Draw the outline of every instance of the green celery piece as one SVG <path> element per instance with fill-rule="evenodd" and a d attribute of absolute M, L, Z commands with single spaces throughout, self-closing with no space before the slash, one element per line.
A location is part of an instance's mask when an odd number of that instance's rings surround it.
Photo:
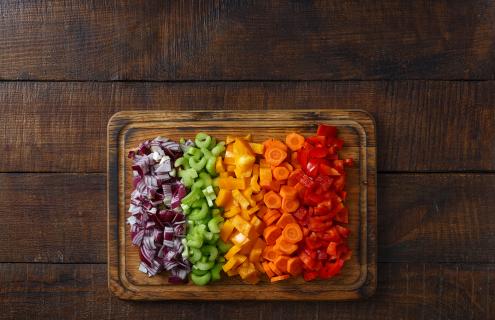
<path fill-rule="evenodd" d="M 199 237 L 195 237 L 197 238 L 193 238 L 187 241 L 187 245 L 191 248 L 198 248 L 198 249 L 202 247 L 203 243 L 203 239 Z"/>
<path fill-rule="evenodd" d="M 216 157 L 213 156 L 209 158 L 208 157 L 205 167 L 207 171 L 210 175 L 215 176 L 217 175 L 216 168 Z"/>
<path fill-rule="evenodd" d="M 201 160 L 192 158 L 189 159 L 189 163 L 190 167 L 194 169 L 199 172 L 200 171 L 204 168 L 206 164 L 208 159 L 206 157 L 202 157 Z"/>
<path fill-rule="evenodd" d="M 181 201 L 181 203 L 189 206 L 190 207 L 191 207 L 193 203 L 201 199 L 202 194 L 201 190 L 191 190 Z"/>
<path fill-rule="evenodd" d="M 187 240 L 183 238 L 181 241 L 182 245 L 183 243 L 184 248 L 181 254 L 183 258 L 187 259 L 189 256 L 189 249 L 187 245 Z"/>
<path fill-rule="evenodd" d="M 199 261 L 202 257 L 202 254 L 200 249 L 194 247 L 190 247 L 190 250 L 192 255 L 189 255 L 189 260 L 191 263 L 195 263 Z"/>
<path fill-rule="evenodd" d="M 203 234 L 204 239 L 208 241 L 208 240 L 212 240 L 213 239 L 213 235 L 215 235 L 211 232 L 207 231 L 206 230 Z"/>
<path fill-rule="evenodd" d="M 202 133 L 198 133 L 195 138 L 195 143 L 197 147 L 202 148 L 207 148 L 210 144 L 212 139 L 211 136 L 210 136 L 205 133 L 201 132 Z"/>
<path fill-rule="evenodd" d="M 216 245 L 216 244 L 219 239 L 220 238 L 219 233 L 215 233 L 211 236 L 213 237 L 209 240 L 206 240 L 207 243 L 212 245 Z"/>
<path fill-rule="evenodd" d="M 193 266 L 192 270 L 192 274 L 193 274 L 197 276 L 202 276 L 210 272 L 207 270 L 200 270 L 196 268 Z"/>
<path fill-rule="evenodd" d="M 217 260 L 219 263 L 223 264 L 227 261 L 226 260 L 223 256 L 219 256 Z"/>
<path fill-rule="evenodd" d="M 209 220 L 208 225 L 208 229 L 213 233 L 220 233 L 219 223 L 224 219 L 221 217 L 216 217 Z"/>
<path fill-rule="evenodd" d="M 212 281 L 216 281 L 221 279 L 221 274 L 222 266 L 220 263 L 216 263 L 214 267 L 210 270 L 211 275 L 211 279 Z"/>
<path fill-rule="evenodd" d="M 194 264 L 194 265 L 197 269 L 202 270 L 209 270 L 214 267 L 214 261 L 202 262 L 201 261 Z"/>
<path fill-rule="evenodd" d="M 208 260 L 211 261 L 215 261 L 218 255 L 218 250 L 215 246 L 211 245 L 206 245 L 208 246 L 203 246 L 201 250 L 204 255 L 208 255 Z"/>
<path fill-rule="evenodd" d="M 175 168 L 180 167 L 185 162 L 185 158 L 183 157 L 178 158 L 176 161 L 175 159 L 174 166 Z"/>
<path fill-rule="evenodd" d="M 204 172 L 200 172 L 198 176 L 199 178 L 203 183 L 202 187 L 204 187 L 206 188 L 212 185 L 212 179 L 210 175 L 206 172 L 202 171 Z"/>
<path fill-rule="evenodd" d="M 186 215 L 190 213 L 191 209 L 191 207 L 185 204 L 181 203 L 181 206 L 182 210 Z"/>
<path fill-rule="evenodd" d="M 214 217 L 221 216 L 222 212 L 223 212 L 222 208 L 215 208 L 211 210 L 212 216 Z M 223 219 L 222 220 L 223 222 Z"/>
<path fill-rule="evenodd" d="M 212 137 L 210 144 L 208 145 L 208 149 L 211 150 L 217 145 L 217 141 L 215 137 Z"/>
<path fill-rule="evenodd" d="M 216 244 L 221 254 L 223 254 L 227 252 L 232 246 L 232 244 L 230 243 L 225 243 L 224 241 L 220 240 Z"/>
<path fill-rule="evenodd" d="M 188 215 L 188 218 L 192 220 L 200 220 L 205 218 L 209 212 L 207 211 L 209 211 L 207 202 L 203 201 L 202 200 L 201 209 L 194 209 L 190 215 Z"/>
<path fill-rule="evenodd" d="M 194 274 L 191 274 L 191 279 L 194 284 L 202 286 L 208 284 L 210 281 L 211 280 L 211 276 L 210 272 L 207 272 L 206 274 L 202 276 L 198 276 Z"/>
<path fill-rule="evenodd" d="M 225 141 L 224 143 L 223 141 L 219 143 L 212 149 L 211 150 L 212 155 L 214 155 L 216 157 L 220 155 L 221 153 L 225 151 Z"/>

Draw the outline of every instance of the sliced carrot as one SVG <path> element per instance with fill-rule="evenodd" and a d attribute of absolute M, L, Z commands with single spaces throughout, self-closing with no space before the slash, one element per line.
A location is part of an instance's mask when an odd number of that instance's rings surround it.
<path fill-rule="evenodd" d="M 293 258 L 289 258 L 287 262 L 287 272 L 294 276 L 298 276 L 302 271 L 302 267 L 303 269 L 302 263 L 299 257 L 291 257 Z"/>
<path fill-rule="evenodd" d="M 279 148 L 285 151 L 289 150 L 288 149 L 287 147 L 282 141 L 274 139 L 268 139 L 264 141 L 263 144 L 265 146 L 265 150 L 266 149 L 274 147 Z"/>
<path fill-rule="evenodd" d="M 277 221 L 280 217 L 282 215 L 279 213 L 280 214 L 276 214 L 271 216 L 265 220 L 264 220 L 267 226 L 271 225 L 277 222 Z"/>
<path fill-rule="evenodd" d="M 270 268 L 276 275 L 280 276 L 284 273 L 282 271 L 278 269 L 274 262 L 271 262 L 268 264 Z"/>
<path fill-rule="evenodd" d="M 261 273 L 266 273 L 266 272 L 263 267 L 261 263 L 259 262 L 261 261 L 254 261 L 253 263 L 256 269 Z"/>
<path fill-rule="evenodd" d="M 265 190 L 261 190 L 261 191 L 253 195 L 253 200 L 255 200 L 257 202 L 261 201 L 263 199 L 264 195 L 266 192 Z"/>
<path fill-rule="evenodd" d="M 282 166 L 289 170 L 289 172 L 292 172 L 294 169 L 294 167 L 290 164 L 289 163 L 284 161 L 284 162 L 279 165 Z"/>
<path fill-rule="evenodd" d="M 291 223 L 287 225 L 284 227 L 282 234 L 284 240 L 290 243 L 296 243 L 302 240 L 303 236 L 303 233 L 300 227 L 297 223 Z"/>
<path fill-rule="evenodd" d="M 266 246 L 264 250 L 263 251 L 262 255 L 264 259 L 270 261 L 274 261 L 278 255 L 277 253 L 273 248 L 273 246 Z"/>
<path fill-rule="evenodd" d="M 286 271 L 287 273 L 287 264 L 289 259 L 290 258 L 284 255 L 281 255 L 276 258 L 274 262 L 277 268 L 281 271 L 285 273 Z"/>
<path fill-rule="evenodd" d="M 298 199 L 296 198 L 283 198 L 282 201 L 282 210 L 285 212 L 290 212 L 288 213 L 294 212 L 299 208 L 300 204 Z"/>
<path fill-rule="evenodd" d="M 288 177 L 290 173 L 288 169 L 286 167 L 282 166 L 277 166 L 279 167 L 275 167 L 272 171 L 273 177 L 277 180 L 286 180 Z"/>
<path fill-rule="evenodd" d="M 257 214 L 258 217 L 263 219 L 264 217 L 267 213 L 269 209 L 266 206 L 262 205 L 256 214 Z"/>
<path fill-rule="evenodd" d="M 265 158 L 267 163 L 274 166 L 277 166 L 283 162 L 287 156 L 287 152 L 282 149 L 277 147 L 269 147 L 265 152 Z"/>
<path fill-rule="evenodd" d="M 280 195 L 284 198 L 295 198 L 297 195 L 297 191 L 294 186 L 282 185 L 280 191 Z"/>
<path fill-rule="evenodd" d="M 275 192 L 279 192 L 281 187 L 281 185 L 285 184 L 287 182 L 284 180 L 279 181 L 277 180 L 272 180 L 271 184 L 270 185 L 270 189 Z"/>
<path fill-rule="evenodd" d="M 289 278 L 289 275 L 282 275 L 278 276 L 272 277 L 270 279 L 270 282 L 275 282 L 285 280 Z"/>
<path fill-rule="evenodd" d="M 284 213 L 279 219 L 277 222 L 276 226 L 282 229 L 284 229 L 286 225 L 290 224 L 291 223 L 296 223 L 296 222 L 292 214 Z"/>
<path fill-rule="evenodd" d="M 281 207 L 282 203 L 281 199 L 279 195 L 272 191 L 269 192 L 265 194 L 263 199 L 265 204 L 268 208 L 274 209 L 279 208 Z"/>
<path fill-rule="evenodd" d="M 268 276 L 269 277 L 271 278 L 275 276 L 275 274 L 271 269 L 268 262 L 264 262 L 263 261 L 262 266 L 265 272 Z"/>
<path fill-rule="evenodd" d="M 266 227 L 263 232 L 263 236 L 267 245 L 274 245 L 279 236 L 282 234 L 282 229 L 281 229 L 275 225 L 271 225 L 271 226 Z"/>
<path fill-rule="evenodd" d="M 296 151 L 302 148 L 304 144 L 305 140 L 305 138 L 301 135 L 294 132 L 293 133 L 289 133 L 286 137 L 286 141 L 285 139 L 286 144 L 292 151 Z"/>
<path fill-rule="evenodd" d="M 296 251 L 298 247 L 296 244 L 291 243 L 287 241 L 282 237 L 279 237 L 279 240 L 278 238 L 274 247 L 274 251 L 279 252 L 286 255 L 290 255 Z"/>

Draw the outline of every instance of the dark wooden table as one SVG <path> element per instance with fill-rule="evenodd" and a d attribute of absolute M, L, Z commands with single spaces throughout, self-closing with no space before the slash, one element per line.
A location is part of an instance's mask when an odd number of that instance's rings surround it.
<path fill-rule="evenodd" d="M 258 319 L 495 319 L 495 1 L 415 1 L 218 1 L 210 2 L 149 0 L 51 1 L 4 0 L 0 2 L 0 306 L 0 318 L 31 319 L 156 319 L 201 319 L 205 318 Z M 375 296 L 364 301 L 334 303 L 234 302 L 175 302 L 141 303 L 121 301 L 108 293 L 106 272 L 105 141 L 107 120 L 119 110 L 202 109 L 265 109 L 286 108 L 363 108 L 376 117 L 378 140 L 378 289 Z"/>

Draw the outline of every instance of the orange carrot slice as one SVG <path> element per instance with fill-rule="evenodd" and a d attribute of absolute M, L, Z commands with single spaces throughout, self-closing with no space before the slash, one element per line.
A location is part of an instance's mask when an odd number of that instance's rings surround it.
<path fill-rule="evenodd" d="M 284 227 L 291 223 L 297 223 L 292 215 L 293 214 L 284 213 L 279 219 L 276 224 L 276 226 L 282 229 L 286 228 Z"/>
<path fill-rule="evenodd" d="M 290 173 L 288 169 L 287 168 L 282 166 L 277 166 L 279 167 L 275 167 L 272 171 L 273 177 L 277 180 L 286 180 L 288 177 Z"/>
<path fill-rule="evenodd" d="M 276 251 L 273 248 L 273 246 L 266 246 L 264 250 L 263 249 L 262 257 L 266 260 L 270 261 L 274 261 L 278 255 Z"/>
<path fill-rule="evenodd" d="M 304 144 L 305 140 L 305 138 L 301 135 L 294 132 L 295 133 L 289 133 L 286 137 L 286 141 L 285 139 L 286 144 L 292 151 L 296 151 L 302 148 Z"/>
<path fill-rule="evenodd" d="M 263 199 L 266 206 L 271 209 L 276 209 L 281 207 L 282 203 L 281 199 L 279 195 L 272 191 L 269 192 L 265 194 Z"/>
<path fill-rule="evenodd" d="M 282 141 L 274 139 L 268 139 L 263 142 L 265 149 L 272 148 L 272 147 L 279 148 L 285 151 L 289 150 L 288 149 L 287 147 Z"/>
<path fill-rule="evenodd" d="M 271 226 L 266 227 L 263 232 L 263 234 L 265 241 L 267 245 L 274 245 L 279 236 L 282 234 L 282 229 L 281 229 L 275 225 L 271 225 Z"/>
<path fill-rule="evenodd" d="M 282 203 L 282 210 L 285 212 L 290 212 L 288 213 L 294 212 L 299 208 L 300 204 L 298 199 L 296 198 L 283 198 Z"/>
<path fill-rule="evenodd" d="M 296 243 L 302 240 L 303 236 L 302 230 L 301 230 L 300 226 L 296 223 L 291 223 L 287 225 L 286 225 L 284 229 L 283 228 L 282 236 L 284 240 L 290 243 Z"/>
<path fill-rule="evenodd" d="M 284 280 L 289 278 L 289 275 L 281 275 L 279 276 L 271 277 L 270 280 L 271 283 Z"/>
<path fill-rule="evenodd" d="M 283 162 L 287 156 L 287 154 L 283 149 L 276 147 L 269 147 L 265 152 L 265 158 L 267 163 L 273 166 L 277 166 Z"/>
<path fill-rule="evenodd" d="M 283 198 L 295 198 L 297 195 L 297 191 L 294 187 L 286 185 L 282 185 L 280 190 L 280 194 L 282 197 Z"/>
<path fill-rule="evenodd" d="M 277 268 L 281 271 L 285 273 L 286 271 L 287 273 L 287 265 L 289 258 L 289 257 L 288 257 L 284 255 L 277 257 L 274 262 Z"/>
<path fill-rule="evenodd" d="M 287 262 L 287 272 L 294 276 L 298 276 L 302 271 L 302 263 L 299 257 L 291 257 L 293 258 L 289 258 Z"/>

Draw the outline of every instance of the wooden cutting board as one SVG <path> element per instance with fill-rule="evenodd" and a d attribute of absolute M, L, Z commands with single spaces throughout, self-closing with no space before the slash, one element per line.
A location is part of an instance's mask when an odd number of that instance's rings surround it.
<path fill-rule="evenodd" d="M 374 119 L 366 112 L 358 110 L 281 110 L 277 111 L 261 111 L 155 112 L 118 112 L 108 122 L 108 168 L 107 174 L 108 200 L 108 277 L 110 290 L 121 299 L 142 300 L 344 300 L 364 298 L 373 294 L 376 287 L 376 144 Z M 348 194 L 347 204 L 350 210 L 349 225 L 351 232 L 348 243 L 353 252 L 352 259 L 346 263 L 340 275 L 332 279 L 306 282 L 300 277 L 272 284 L 265 280 L 256 285 L 246 285 L 237 277 L 223 276 L 222 280 L 203 287 L 192 285 L 173 285 L 168 283 L 166 274 L 149 277 L 139 271 L 139 256 L 137 248 L 132 246 L 129 231 L 126 221 L 132 184 L 131 160 L 127 158 L 128 151 L 137 147 L 140 142 L 160 135 L 177 140 L 181 137 L 192 138 L 201 130 L 222 140 L 228 135 L 243 136 L 251 132 L 255 141 L 262 141 L 269 137 L 276 137 L 283 139 L 288 132 L 297 131 L 307 136 L 315 134 L 318 123 L 330 124 L 338 127 L 340 136 L 345 140 L 345 146 L 341 152 L 341 157 L 352 157 L 355 161 L 355 167 L 346 170 L 348 175 L 346 190 Z"/>

